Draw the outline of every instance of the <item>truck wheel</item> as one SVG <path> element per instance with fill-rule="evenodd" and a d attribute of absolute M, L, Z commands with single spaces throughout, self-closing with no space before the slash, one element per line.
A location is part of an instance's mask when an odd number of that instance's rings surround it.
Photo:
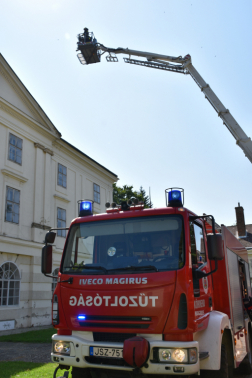
<path fill-rule="evenodd" d="M 220 370 L 201 370 L 200 375 L 205 378 L 229 378 L 228 367 L 228 361 L 227 352 L 224 344 L 222 344 L 221 347 L 221 366 Z"/>
<path fill-rule="evenodd" d="M 227 378 L 229 377 L 228 370 L 228 360 L 227 355 L 226 348 L 224 344 L 222 344 L 221 347 L 221 368 L 216 373 L 216 378 Z"/>
<path fill-rule="evenodd" d="M 91 375 L 89 369 L 80 368 L 76 367 L 72 367 L 72 378 L 91 378 Z"/>
<path fill-rule="evenodd" d="M 251 335 L 249 330 L 248 335 L 249 347 L 249 351 L 247 355 L 244 359 L 240 365 L 237 370 L 238 370 L 239 373 L 244 375 L 248 375 L 252 373 L 252 352 Z"/>

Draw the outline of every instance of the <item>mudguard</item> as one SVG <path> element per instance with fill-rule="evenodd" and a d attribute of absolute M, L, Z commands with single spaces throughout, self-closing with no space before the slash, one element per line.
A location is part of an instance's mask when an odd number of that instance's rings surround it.
<path fill-rule="evenodd" d="M 209 352 L 209 357 L 200 361 L 200 370 L 219 370 L 220 368 L 221 346 L 223 333 L 225 329 L 231 329 L 230 321 L 227 315 L 221 312 L 215 311 L 210 312 L 208 327 L 204 330 L 199 332 L 194 333 L 194 341 L 199 341 L 199 352 Z"/>

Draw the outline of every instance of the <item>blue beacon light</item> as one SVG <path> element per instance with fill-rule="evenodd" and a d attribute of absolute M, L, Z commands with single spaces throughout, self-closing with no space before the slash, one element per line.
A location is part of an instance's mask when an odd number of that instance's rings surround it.
<path fill-rule="evenodd" d="M 92 201 L 79 201 L 79 216 L 81 217 L 89 215 L 93 215 L 92 208 Z"/>
<path fill-rule="evenodd" d="M 181 188 L 168 188 L 170 189 L 166 189 L 166 193 L 168 198 L 168 205 L 167 203 L 165 204 L 169 207 L 183 207 L 182 193 L 185 191 Z M 178 190 L 179 189 L 181 190 Z"/>
<path fill-rule="evenodd" d="M 173 190 L 175 191 L 170 191 L 169 194 L 169 202 L 172 201 L 177 200 L 175 201 L 180 201 L 182 200 L 181 196 L 181 192 L 177 190 Z"/>

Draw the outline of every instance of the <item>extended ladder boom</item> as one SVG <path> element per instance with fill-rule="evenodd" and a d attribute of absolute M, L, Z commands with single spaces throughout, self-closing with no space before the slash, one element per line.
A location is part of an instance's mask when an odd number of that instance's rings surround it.
<path fill-rule="evenodd" d="M 242 149 L 245 155 L 250 161 L 252 164 L 252 141 L 246 134 L 236 121 L 229 111 L 221 102 L 207 83 L 203 79 L 191 63 L 191 57 L 189 54 L 184 57 L 181 56 L 177 57 L 168 56 L 152 53 L 122 48 L 108 48 L 101 44 L 97 43 L 96 39 L 91 37 L 89 42 L 83 42 L 84 34 L 79 34 L 78 50 L 82 51 L 77 56 L 82 64 L 87 64 L 99 62 L 101 55 L 107 52 L 109 55 L 105 57 L 108 62 L 117 62 L 118 60 L 116 56 L 118 54 L 124 54 L 129 55 L 129 58 L 124 58 L 124 62 L 137 65 L 186 74 L 190 74 L 201 90 L 207 99 L 216 111 L 218 115 L 223 121 L 223 123 L 228 129 L 236 140 L 236 144 Z M 137 56 L 148 60 L 140 60 L 132 59 L 131 56 Z"/>
<path fill-rule="evenodd" d="M 223 121 L 223 123 L 228 129 L 236 140 L 236 144 L 242 149 L 245 155 L 250 161 L 252 164 L 252 143 L 251 138 L 249 138 L 228 110 L 225 107 L 210 87 L 204 80 L 197 71 L 191 63 L 186 66 L 186 68 L 191 76 L 200 88 L 205 95 L 205 96 L 216 111 L 218 115 Z"/>

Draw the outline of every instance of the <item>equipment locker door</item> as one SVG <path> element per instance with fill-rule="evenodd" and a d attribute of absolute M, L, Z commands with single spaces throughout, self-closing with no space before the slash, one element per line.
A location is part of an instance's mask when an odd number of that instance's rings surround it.
<path fill-rule="evenodd" d="M 241 329 L 245 327 L 243 312 L 243 304 L 241 288 L 240 282 L 239 265 L 238 256 L 227 247 L 228 268 L 231 299 L 230 303 L 231 309 L 233 328 L 235 333 L 239 332 Z"/>

